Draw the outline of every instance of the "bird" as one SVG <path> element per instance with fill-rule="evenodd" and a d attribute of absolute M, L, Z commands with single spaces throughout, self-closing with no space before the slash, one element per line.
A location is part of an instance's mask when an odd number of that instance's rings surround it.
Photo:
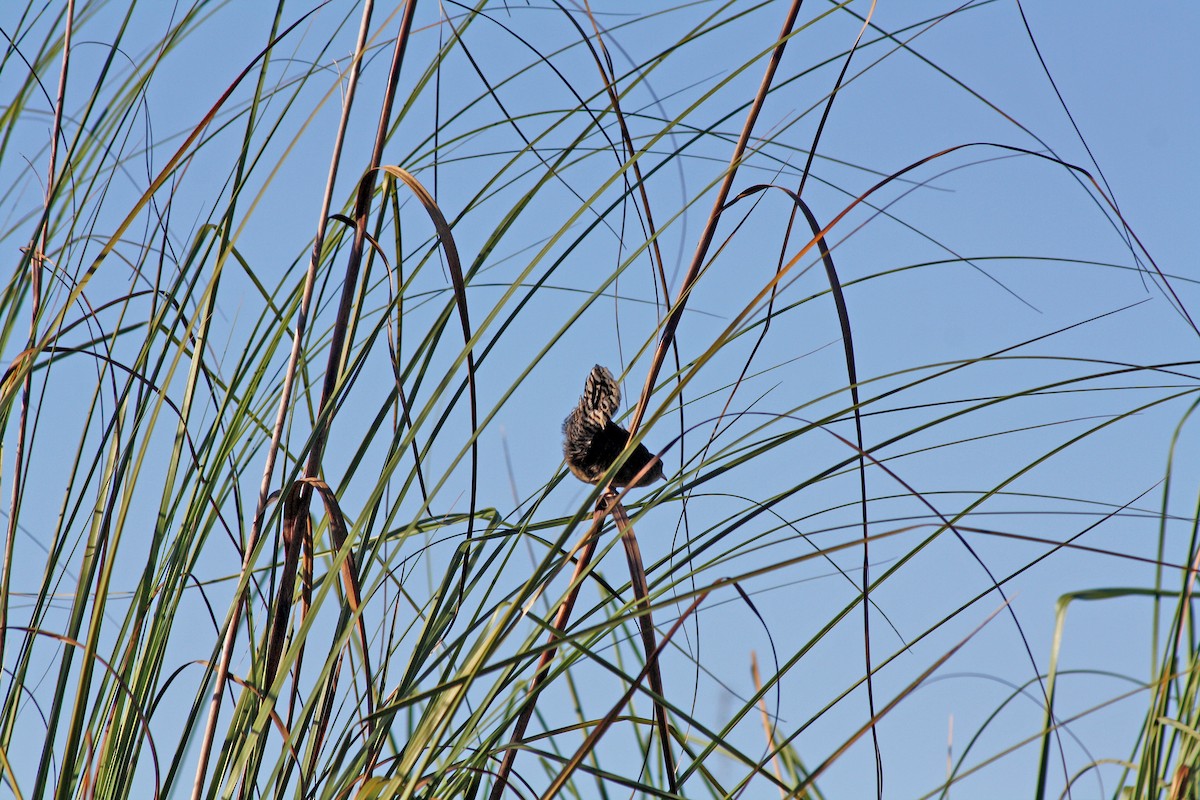
<path fill-rule="evenodd" d="M 606 367 L 597 364 L 591 370 L 585 382 L 584 391 L 577 405 L 565 419 L 562 427 L 564 456 L 569 469 L 581 482 L 597 484 L 625 449 L 631 433 L 613 421 L 612 417 L 619 407 L 621 394 L 619 385 Z M 611 478 L 610 485 L 614 487 L 644 487 L 664 478 L 662 461 L 639 443 L 624 463 Z M 632 483 L 645 466 L 646 469 L 636 483 Z"/>

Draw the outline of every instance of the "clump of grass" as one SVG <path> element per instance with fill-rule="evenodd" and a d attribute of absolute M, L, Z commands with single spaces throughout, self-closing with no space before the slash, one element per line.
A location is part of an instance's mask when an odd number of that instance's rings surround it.
<path fill-rule="evenodd" d="M 1137 797 L 1184 798 L 1195 791 L 1194 517 L 1173 499 L 1187 459 L 1173 450 L 1167 471 L 1144 456 L 1183 442 L 1196 383 L 1190 351 L 1157 335 L 1163 322 L 1190 344 L 1185 278 L 1161 270 L 1124 217 L 1096 164 L 1076 163 L 923 50 L 932 33 L 992 20 L 989 2 L 895 23 L 851 4 L 702 4 L 647 10 L 435 6 L 279 8 L 269 21 L 235 8 L 68 5 L 14 15 L 1 68 L 5 243 L 18 255 L 0 298 L 5 364 L 0 400 L 7 533 L 0 587 L 0 779 L 16 797 L 343 797 L 696 796 L 883 794 L 885 785 L 943 798 L 997 777 L 1048 798 L 1098 776 Z M 632 406 L 621 424 L 667 464 L 667 482 L 634 491 L 576 484 L 559 461 L 558 425 L 594 362 L 614 365 Z M 870 148 L 842 121 L 895 100 L 884 86 L 913 65 L 967 94 L 961 125 L 981 110 L 1004 127 L 950 141 L 919 127 L 900 156 L 878 129 Z M 1080 600 L 1154 607 L 1125 619 L 1129 642 L 1144 636 L 1151 666 L 1077 646 L 1065 612 Z M 1001 250 L 978 220 L 999 209 L 1014 215 Z M 1047 233 L 1036 213 L 1044 192 L 1069 224 Z M 931 756 L 947 714 L 971 732 Z M 924 96 L 914 89 L 895 118 L 917 125 Z"/>

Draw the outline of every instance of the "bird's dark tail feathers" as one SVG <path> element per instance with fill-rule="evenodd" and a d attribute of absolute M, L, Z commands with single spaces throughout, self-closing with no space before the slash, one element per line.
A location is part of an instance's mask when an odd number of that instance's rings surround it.
<path fill-rule="evenodd" d="M 613 417 L 619 407 L 621 395 L 620 388 L 610 371 L 605 367 L 597 364 L 591 370 L 586 380 L 583 394 L 580 398 L 578 408 L 581 414 L 594 424 L 602 426 Z"/>

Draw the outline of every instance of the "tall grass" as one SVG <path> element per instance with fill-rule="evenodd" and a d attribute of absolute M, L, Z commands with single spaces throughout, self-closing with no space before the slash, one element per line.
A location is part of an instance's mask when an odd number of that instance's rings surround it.
<path fill-rule="evenodd" d="M 1195 510 L 1180 505 L 1196 466 L 1188 447 L 1196 383 L 1188 276 L 1168 274 L 1141 240 L 1061 105 L 1042 123 L 1019 115 L 934 55 L 939 41 L 1025 20 L 1021 7 L 985 1 L 881 20 L 872 3 L 730 2 L 669 5 L 332 3 L 275 6 L 74 3 L 4 9 L 0 162 L 5 186 L 0 232 L 12 266 L 0 295 L 5 552 L 0 587 L 0 781 L 13 797 L 560 797 L 1095 796 L 1180 798 L 1196 796 Z M 558 427 L 596 361 L 609 365 L 625 384 L 624 424 L 665 460 L 668 480 L 643 491 L 579 485 L 561 465 Z M 1045 66 L 1033 25 L 1018 34 L 1030 68 Z"/>

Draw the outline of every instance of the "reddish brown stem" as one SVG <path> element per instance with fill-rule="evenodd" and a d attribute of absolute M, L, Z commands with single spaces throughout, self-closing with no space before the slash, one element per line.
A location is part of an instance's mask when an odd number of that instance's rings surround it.
<path fill-rule="evenodd" d="M 548 638 L 548 646 L 540 658 L 521 710 L 489 796 L 489 800 L 499 800 L 504 791 L 516 757 L 518 743 L 522 741 L 536 706 L 536 700 L 548 674 L 550 664 L 557 654 L 559 633 L 566 628 L 581 587 L 581 579 L 587 570 L 599 541 L 599 533 L 607 512 L 606 501 L 614 495 L 606 494 L 601 496 L 593 516 L 593 522 L 586 534 L 571 580 L 572 588 L 556 614 L 552 630 Z"/>

